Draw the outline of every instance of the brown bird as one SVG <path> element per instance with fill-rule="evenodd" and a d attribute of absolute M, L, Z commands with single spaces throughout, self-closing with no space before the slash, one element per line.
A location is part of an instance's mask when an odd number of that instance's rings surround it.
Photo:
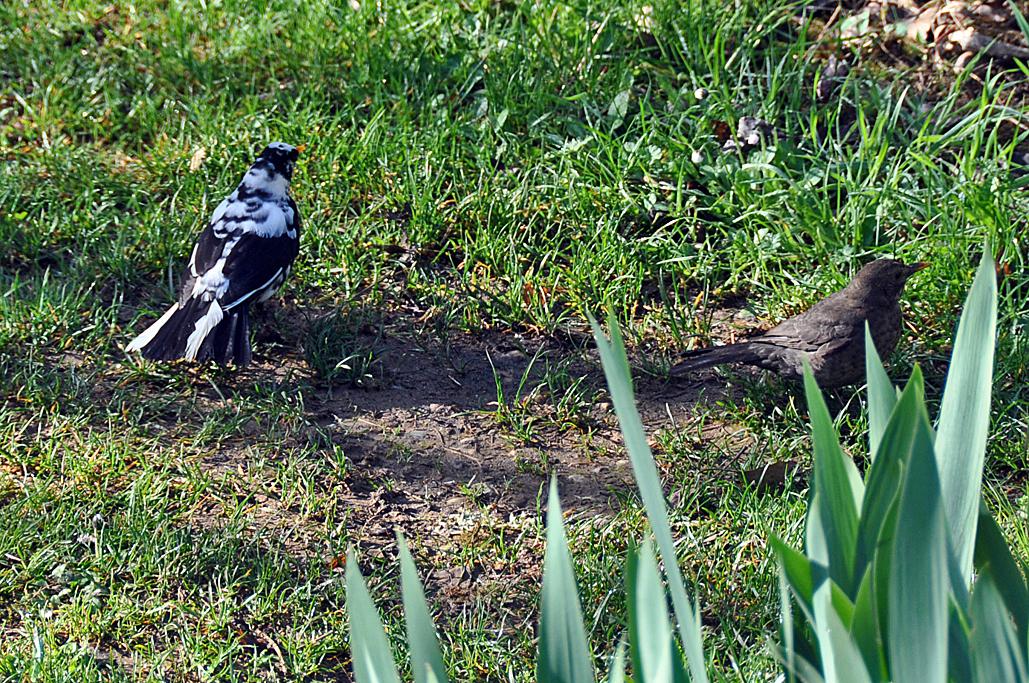
<path fill-rule="evenodd" d="M 880 259 L 865 265 L 845 288 L 820 301 L 809 309 L 744 342 L 692 351 L 670 371 L 673 376 L 721 364 L 739 362 L 770 370 L 789 380 L 801 382 L 803 375 L 802 358 L 807 357 L 820 388 L 834 388 L 863 381 L 865 371 L 864 350 L 864 328 L 867 320 L 878 354 L 884 358 L 892 352 L 901 334 L 901 313 L 899 302 L 906 281 L 916 272 L 926 267 L 925 263 L 905 264 L 893 259 Z"/>

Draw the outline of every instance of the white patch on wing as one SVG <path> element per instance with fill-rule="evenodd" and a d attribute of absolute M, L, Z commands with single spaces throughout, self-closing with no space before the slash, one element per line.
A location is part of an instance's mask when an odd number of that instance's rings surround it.
<path fill-rule="evenodd" d="M 211 268 L 200 274 L 196 271 L 194 264 L 190 262 L 193 274 L 196 278 L 189 296 L 194 298 L 199 297 L 205 299 L 222 297 L 229 287 L 230 281 L 224 274 L 224 269 L 228 256 L 239 241 L 240 237 L 236 235 L 234 238 L 226 240 L 222 247 L 221 255 Z M 194 247 L 194 258 L 195 260 L 196 247 Z"/>
<path fill-rule="evenodd" d="M 196 267 L 196 259 L 197 251 L 199 246 L 199 242 L 195 244 L 189 261 L 189 265 L 190 271 L 193 277 L 199 277 L 199 274 Z"/>
<path fill-rule="evenodd" d="M 225 242 L 222 249 L 221 258 L 227 258 L 227 257 L 238 242 L 242 235 L 236 236 L 232 239 Z"/>
<path fill-rule="evenodd" d="M 224 317 L 224 313 L 221 307 L 217 301 L 212 301 L 206 314 L 196 321 L 195 328 L 193 332 L 188 337 L 185 350 L 183 357 L 187 360 L 194 361 L 196 358 L 203 342 Z"/>
<path fill-rule="evenodd" d="M 211 268 L 206 271 L 195 281 L 190 297 L 215 298 L 220 298 L 227 290 L 229 286 L 229 280 L 224 274 L 223 270 L 227 259 L 223 255 Z M 211 295 L 208 297 L 204 297 L 205 294 Z"/>
<path fill-rule="evenodd" d="M 179 305 L 176 303 L 165 312 L 162 317 L 152 324 L 143 332 L 130 342 L 125 348 L 125 352 L 132 352 L 139 351 L 153 340 L 153 339 L 176 311 L 179 310 Z"/>
<path fill-rule="evenodd" d="M 263 220 L 250 222 L 246 223 L 245 233 L 255 235 L 260 237 L 275 238 L 280 237 L 285 234 L 291 238 L 295 238 L 295 231 L 289 230 L 289 224 L 281 207 L 276 205 L 265 205 L 268 210 Z"/>
<path fill-rule="evenodd" d="M 210 225 L 213 225 L 221 221 L 230 204 L 234 202 L 238 192 L 234 191 L 230 196 L 222 200 L 222 201 L 216 208 L 210 221 Z"/>

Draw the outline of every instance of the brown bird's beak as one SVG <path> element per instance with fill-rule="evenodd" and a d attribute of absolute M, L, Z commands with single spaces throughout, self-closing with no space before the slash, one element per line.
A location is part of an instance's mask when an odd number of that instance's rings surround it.
<path fill-rule="evenodd" d="M 910 265 L 911 275 L 917 272 L 925 269 L 929 267 L 929 264 L 926 262 L 917 262 Z"/>

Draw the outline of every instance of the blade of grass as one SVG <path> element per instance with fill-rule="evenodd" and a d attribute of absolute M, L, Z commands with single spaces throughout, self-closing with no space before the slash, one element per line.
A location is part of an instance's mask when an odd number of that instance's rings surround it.
<path fill-rule="evenodd" d="M 349 615 L 350 639 L 354 678 L 359 683 L 399 683 L 399 678 L 388 640 L 380 617 L 370 596 L 352 550 L 347 553 L 346 586 L 347 590 L 346 599 L 347 611 Z"/>
<path fill-rule="evenodd" d="M 948 538 L 929 426 L 925 420 L 921 420 L 906 470 L 898 510 L 897 528 L 888 583 L 889 611 L 889 634 L 887 643 L 893 679 L 896 683 L 944 683 L 948 670 L 947 649 L 948 607 Z"/>
<path fill-rule="evenodd" d="M 674 644 L 672 638 L 673 630 L 668 620 L 667 603 L 656 560 L 650 542 L 646 540 L 640 548 L 630 554 L 626 575 L 626 592 L 629 610 L 630 649 L 636 676 L 645 681 L 671 681 L 673 677 L 673 664 Z"/>
<path fill-rule="evenodd" d="M 801 602 L 810 607 L 815 583 L 813 564 L 805 555 L 794 549 L 773 534 L 768 540 L 779 559 L 779 564 L 783 577 Z"/>
<path fill-rule="evenodd" d="M 1007 681 L 1024 683 L 1027 679 L 1025 655 L 1025 642 L 1019 638 L 998 586 L 991 573 L 987 571 L 978 578 L 972 591 L 971 606 L 972 629 L 970 643 L 971 647 L 974 680 L 978 682 Z"/>
<path fill-rule="evenodd" d="M 447 680 L 446 672 L 440 651 L 436 630 L 431 619 L 422 585 L 418 577 L 415 565 L 403 535 L 397 532 L 401 570 L 401 576 L 404 610 L 412 672 L 415 683 L 429 683 L 429 675 L 441 683 Z"/>
<path fill-rule="evenodd" d="M 935 450 L 943 500 L 954 553 L 967 586 L 971 578 L 974 543 L 979 506 L 982 475 L 989 424 L 997 306 L 996 278 L 993 259 L 987 250 L 983 255 L 960 319 L 941 407 Z"/>
<path fill-rule="evenodd" d="M 919 421 L 927 421 L 922 394 L 922 382 L 920 369 L 916 366 L 896 405 L 882 434 L 880 443 L 881 457 L 874 461 L 867 475 L 867 485 L 858 526 L 858 546 L 855 561 L 855 574 L 861 576 L 874 558 L 878 548 L 882 545 L 884 532 L 892 534 L 894 530 L 886 525 L 889 514 L 898 497 L 904 465 L 910 457 Z"/>
<path fill-rule="evenodd" d="M 773 653 L 777 651 L 781 652 L 783 659 L 782 663 L 787 683 L 792 683 L 796 680 L 795 673 L 797 667 L 796 660 L 795 634 L 791 594 L 791 580 L 787 578 L 787 572 L 780 554 L 778 573 L 778 581 L 780 601 L 780 637 L 782 645 L 779 651 L 772 642 Z M 783 543 L 779 542 L 777 547 L 786 547 Z M 793 552 L 792 548 L 787 549 Z M 775 541 L 779 540 L 773 537 Z"/>
<path fill-rule="evenodd" d="M 843 683 L 871 683 L 872 679 L 867 672 L 862 655 L 850 632 L 842 622 L 840 615 L 830 607 L 826 614 L 827 618 L 827 639 L 831 645 L 836 665 L 836 676 L 827 676 L 828 680 Z"/>
<path fill-rule="evenodd" d="M 625 653 L 626 647 L 624 641 L 620 641 L 611 659 L 608 678 L 608 683 L 624 683 L 625 677 L 625 673 L 626 657 Z"/>
<path fill-rule="evenodd" d="M 879 632 L 879 622 L 876 614 L 873 575 L 869 570 L 864 576 L 859 587 L 850 628 L 851 635 L 863 658 L 866 669 L 873 681 L 878 682 L 888 680 L 885 663 L 883 642 Z"/>
<path fill-rule="evenodd" d="M 1014 0 L 1008 0 L 1008 5 L 1011 10 L 1022 33 L 1025 39 L 1029 42 L 1029 22 Z"/>
<path fill-rule="evenodd" d="M 970 645 L 970 626 L 968 622 L 967 605 L 965 610 L 960 609 L 952 600 L 951 604 L 948 634 L 948 674 L 951 681 L 973 681 L 972 651 Z"/>
<path fill-rule="evenodd" d="M 814 454 L 814 488 L 818 493 L 813 502 L 820 510 L 830 577 L 850 596 L 855 595 L 854 564 L 858 525 L 857 511 L 861 503 L 860 492 L 855 492 L 852 477 L 845 462 L 846 457 L 843 453 L 825 402 L 815 381 L 809 365 L 805 361 L 804 382 L 811 423 Z"/>
<path fill-rule="evenodd" d="M 859 653 L 851 640 L 849 630 L 836 612 L 833 602 L 834 583 L 830 579 L 826 579 L 817 586 L 812 597 L 813 614 L 812 627 L 818 643 L 820 656 L 825 679 L 832 682 L 845 681 L 866 682 L 868 678 Z M 860 665 L 855 667 L 855 658 Z"/>
<path fill-rule="evenodd" d="M 865 330 L 865 347 L 869 433 L 869 457 L 873 464 L 877 455 L 880 441 L 897 401 L 897 391 L 884 370 L 881 359 L 876 349 L 866 321 Z"/>
<path fill-rule="evenodd" d="M 610 344 L 595 319 L 590 316 L 590 322 L 594 333 L 611 396 L 647 515 L 656 539 L 666 575 L 682 644 L 686 654 L 693 683 L 707 683 L 708 679 L 704 654 L 699 615 L 686 592 L 685 583 L 679 567 L 660 479 L 635 404 L 630 373 L 624 345 L 614 313 L 609 311 L 608 321 L 611 335 Z"/>
<path fill-rule="evenodd" d="M 542 587 L 539 649 L 537 663 L 537 679 L 543 683 L 594 683 L 595 677 L 570 554 L 568 547 L 555 477 L 551 480 L 547 516 L 547 540 Z"/>
<path fill-rule="evenodd" d="M 1014 617 L 1020 643 L 1025 643 L 1029 637 L 1029 593 L 1027 589 L 1025 577 L 1012 556 L 1011 551 L 994 517 L 985 505 L 981 505 L 978 523 L 975 556 L 975 566 L 978 573 L 983 574 L 988 572 L 994 579 L 993 583 L 1007 609 Z"/>

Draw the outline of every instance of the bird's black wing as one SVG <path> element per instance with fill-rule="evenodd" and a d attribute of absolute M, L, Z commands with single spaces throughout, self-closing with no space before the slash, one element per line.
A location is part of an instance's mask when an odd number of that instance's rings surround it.
<path fill-rule="evenodd" d="M 229 282 L 229 288 L 220 299 L 223 308 L 230 309 L 282 284 L 299 251 L 300 214 L 293 198 L 287 198 L 287 206 L 279 213 L 270 210 L 265 216 L 266 226 L 268 221 L 278 226 L 279 231 L 272 229 L 272 234 L 261 235 L 246 231 L 232 247 L 227 256 L 223 271 Z"/>
<path fill-rule="evenodd" d="M 275 237 L 265 237 L 252 234 L 243 234 L 232 248 L 227 257 L 223 272 L 229 283 L 227 290 L 219 299 L 223 308 L 227 310 L 246 302 L 256 295 L 281 284 L 298 252 L 298 239 L 285 234 Z"/>
<path fill-rule="evenodd" d="M 217 206 L 209 223 L 197 238 L 184 273 L 183 281 L 180 298 L 180 304 L 184 305 L 191 296 L 196 279 L 213 267 L 222 255 L 227 241 L 235 237 L 241 232 L 237 229 L 227 231 L 224 217 L 231 207 L 238 204 L 238 188 Z"/>
<path fill-rule="evenodd" d="M 289 266 L 298 251 L 299 212 L 293 200 L 287 197 L 289 207 L 279 206 L 251 193 L 243 196 L 238 188 L 216 208 L 209 224 L 198 237 L 184 275 L 180 301 L 183 305 L 191 296 L 196 280 L 214 267 L 224 258 L 222 273 L 227 277 L 231 275 L 229 288 L 219 299 L 223 306 L 244 302 L 266 283 L 284 277 L 283 269 Z"/>

